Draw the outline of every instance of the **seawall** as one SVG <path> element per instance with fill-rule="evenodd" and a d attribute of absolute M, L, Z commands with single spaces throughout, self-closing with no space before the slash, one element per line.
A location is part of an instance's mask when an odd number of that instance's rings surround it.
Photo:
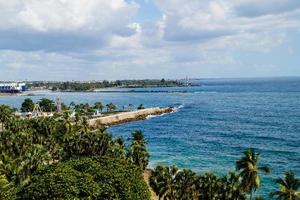
<path fill-rule="evenodd" d="M 154 108 L 150 108 L 138 110 L 137 111 L 127 112 L 111 115 L 110 116 L 100 117 L 92 119 L 89 120 L 89 125 L 94 128 L 97 128 L 103 126 L 107 126 L 120 124 L 134 121 L 143 120 L 147 118 L 148 116 L 153 115 L 160 115 L 165 113 L 169 113 L 173 111 L 173 109 L 168 107 L 169 108 L 162 108 L 156 107 Z"/>

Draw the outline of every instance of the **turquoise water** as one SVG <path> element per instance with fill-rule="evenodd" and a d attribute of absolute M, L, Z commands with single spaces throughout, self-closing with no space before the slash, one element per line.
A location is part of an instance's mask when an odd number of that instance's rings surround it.
<path fill-rule="evenodd" d="M 130 137 L 131 132 L 138 129 L 142 130 L 148 142 L 151 156 L 150 167 L 154 167 L 158 164 L 175 164 L 182 168 L 191 168 L 198 172 L 212 171 L 221 174 L 234 169 L 236 160 L 241 156 L 242 151 L 249 147 L 257 149 L 261 154 L 261 163 L 269 165 L 272 171 L 271 175 L 263 176 L 262 186 L 259 192 L 265 196 L 277 186 L 273 183 L 275 177 L 282 175 L 285 170 L 293 170 L 299 178 L 300 174 L 300 78 L 283 78 L 279 79 L 257 79 L 199 80 L 194 82 L 202 84 L 201 86 L 184 88 L 151 88 L 147 90 L 166 90 L 189 91 L 185 93 L 56 93 L 42 92 L 31 98 L 37 100 L 43 97 L 55 99 L 59 95 L 66 104 L 72 101 L 79 103 L 93 103 L 98 100 L 106 104 L 110 101 L 120 106 L 131 104 L 138 105 L 142 102 L 146 107 L 157 106 L 174 106 L 178 108 L 177 112 L 162 116 L 151 118 L 147 120 L 112 127 L 108 129 L 116 136 Z M 0 104 L 6 104 L 18 107 L 25 97 L 0 97 Z"/>

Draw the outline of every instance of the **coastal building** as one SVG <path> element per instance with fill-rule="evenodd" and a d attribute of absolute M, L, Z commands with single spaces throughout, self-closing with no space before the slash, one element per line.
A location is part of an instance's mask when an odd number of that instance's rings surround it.
<path fill-rule="evenodd" d="M 19 83 L 13 82 L 11 83 L 0 83 L 0 93 L 18 93 L 22 92 L 26 90 L 26 84 L 24 83 Z"/>

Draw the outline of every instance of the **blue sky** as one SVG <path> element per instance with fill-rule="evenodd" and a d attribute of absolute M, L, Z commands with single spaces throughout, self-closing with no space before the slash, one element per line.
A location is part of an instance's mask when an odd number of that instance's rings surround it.
<path fill-rule="evenodd" d="M 101 80 L 159 78 L 169 78 L 173 79 L 182 78 L 186 76 L 198 78 L 296 76 L 300 76 L 300 0 L 156 0 L 18 0 L 0 1 L 0 80 Z"/>

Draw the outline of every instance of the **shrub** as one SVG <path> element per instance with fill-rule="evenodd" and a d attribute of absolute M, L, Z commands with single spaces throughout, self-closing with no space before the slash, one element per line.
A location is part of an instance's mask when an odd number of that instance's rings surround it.
<path fill-rule="evenodd" d="M 116 159 L 105 157 L 93 157 L 89 158 L 83 158 L 76 160 L 76 159 L 51 165 L 42 170 L 39 170 L 33 177 L 31 182 L 18 193 L 18 198 L 25 199 L 102 199 L 108 200 L 112 199 L 121 200 L 145 200 L 150 199 L 150 194 L 149 189 L 143 178 L 142 171 L 138 168 L 121 159 Z"/>

